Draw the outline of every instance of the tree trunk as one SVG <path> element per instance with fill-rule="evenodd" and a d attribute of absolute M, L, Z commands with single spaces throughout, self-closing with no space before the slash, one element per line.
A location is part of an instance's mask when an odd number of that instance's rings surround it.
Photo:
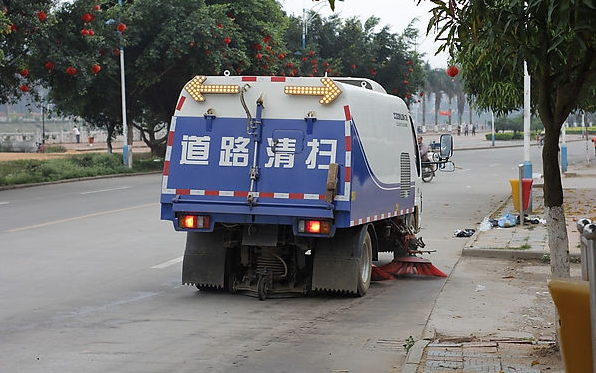
<path fill-rule="evenodd" d="M 551 271 L 553 278 L 570 278 L 569 245 L 564 208 L 563 207 L 563 191 L 558 159 L 559 155 L 559 131 L 554 129 L 545 122 L 546 129 L 543 149 L 542 153 L 543 161 L 544 185 L 544 204 L 546 209 L 547 221 L 548 242 L 550 253 L 551 267 Z"/>

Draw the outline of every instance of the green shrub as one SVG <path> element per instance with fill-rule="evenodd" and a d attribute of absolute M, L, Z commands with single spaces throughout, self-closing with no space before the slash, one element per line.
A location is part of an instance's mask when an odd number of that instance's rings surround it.
<path fill-rule="evenodd" d="M 121 154 L 91 153 L 82 155 L 67 155 L 63 157 L 46 160 L 21 160 L 0 162 L 0 186 L 36 183 L 88 177 L 117 174 L 159 171 L 163 170 L 163 159 L 156 159 L 147 154 L 135 154 L 132 170 L 127 168 L 123 165 Z"/>

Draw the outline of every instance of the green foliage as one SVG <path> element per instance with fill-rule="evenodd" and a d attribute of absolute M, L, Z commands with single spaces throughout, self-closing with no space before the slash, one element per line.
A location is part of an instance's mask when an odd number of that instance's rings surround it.
<path fill-rule="evenodd" d="M 13 0 L 4 2 L 10 5 L 8 15 L 34 21 L 37 32 L 25 40 L 26 33 L 13 33 L 19 37 L 11 41 L 7 55 L 16 56 L 19 48 L 27 48 L 25 62 L 12 63 L 11 70 L 3 71 L 0 80 L 6 83 L 2 92 L 15 92 L 23 79 L 17 73 L 17 65 L 26 65 L 30 72 L 27 79 L 31 84 L 49 90 L 44 100 L 52 103 L 52 111 L 58 114 L 81 118 L 93 127 L 107 128 L 109 140 L 122 131 L 121 49 L 124 53 L 127 126 L 139 129 L 143 139 L 155 154 L 163 154 L 167 137 L 167 128 L 181 88 L 195 75 L 221 75 L 227 70 L 233 74 L 295 76 L 357 76 L 373 78 L 389 92 L 410 101 L 421 90 L 426 73 L 421 55 L 416 52 L 417 29 L 411 23 L 401 35 L 389 32 L 389 26 L 380 26 L 378 18 L 372 17 L 363 22 L 355 18 L 342 21 L 336 16 L 322 18 L 314 13 L 308 15 L 307 48 L 302 48 L 302 19 L 285 15 L 278 0 L 127 0 L 121 6 L 115 1 L 77 0 L 50 6 L 55 0 L 47 0 L 33 3 Z M 33 16 L 40 7 L 45 7 L 48 18 L 42 24 Z M 127 26 L 122 32 L 118 31 L 119 23 Z"/>
<path fill-rule="evenodd" d="M 37 76 L 29 73 L 34 67 L 30 60 L 32 52 L 39 42 L 45 38 L 47 29 L 54 21 L 50 11 L 55 1 L 51 0 L 28 1 L 16 0 L 1 0 L 0 5 L 0 49 L 0 103 L 10 103 L 17 102 L 19 98 L 27 92 L 35 94 L 34 88 Z"/>
<path fill-rule="evenodd" d="M 125 168 L 122 162 L 121 155 L 113 154 L 89 153 L 91 154 L 68 156 L 47 160 L 23 160 L 0 162 L 0 186 L 37 183 L 80 178 L 127 173 L 158 171 L 163 170 L 163 160 L 141 155 L 136 155 L 137 159 L 132 169 Z"/>

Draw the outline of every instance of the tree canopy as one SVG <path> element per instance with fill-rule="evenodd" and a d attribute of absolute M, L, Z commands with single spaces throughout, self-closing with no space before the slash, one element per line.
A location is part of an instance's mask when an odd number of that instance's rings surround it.
<path fill-rule="evenodd" d="M 569 277 L 568 241 L 563 206 L 563 194 L 558 159 L 560 130 L 567 117 L 575 110 L 588 109 L 593 102 L 596 75 L 596 24 L 592 21 L 596 15 L 596 7 L 592 0 L 584 0 L 571 2 L 552 0 L 512 0 L 495 2 L 467 0 L 430 0 L 435 6 L 427 29 L 439 28 L 437 39 L 443 42 L 441 49 L 448 49 L 455 62 L 460 66 L 467 93 L 473 95 L 478 107 L 492 110 L 497 113 L 508 113 L 523 106 L 523 87 L 524 63 L 531 78 L 531 106 L 539 115 L 545 128 L 545 137 L 543 150 L 544 198 L 548 213 L 547 219 L 553 274 L 562 277 Z"/>
<path fill-rule="evenodd" d="M 415 50 L 416 31 L 411 25 L 400 35 L 391 33 L 373 17 L 363 22 L 355 18 L 342 21 L 338 17 L 322 18 L 315 13 L 309 14 L 306 49 L 301 47 L 303 19 L 287 16 L 276 0 L 124 0 L 121 7 L 118 1 L 79 0 L 56 3 L 52 0 L 35 2 L 4 1 L 6 25 L 17 24 L 15 29 L 1 35 L 0 44 L 3 52 L 0 103 L 24 94 L 30 94 L 52 103 L 54 112 L 81 118 L 94 126 L 107 128 L 111 139 L 122 130 L 120 72 L 120 54 L 124 51 L 126 86 L 127 122 L 139 130 L 155 154 L 163 154 L 167 137 L 166 131 L 180 90 L 194 75 L 218 75 L 227 70 L 232 74 L 294 76 L 358 76 L 376 79 L 389 93 L 398 95 L 407 101 L 421 88 L 424 77 L 422 58 Z M 26 68 L 28 72 L 26 80 L 18 72 Z M 27 83 L 27 90 L 18 89 L 23 83 Z M 26 34 L 21 30 L 36 30 Z M 45 18 L 38 16 L 42 10 Z"/>

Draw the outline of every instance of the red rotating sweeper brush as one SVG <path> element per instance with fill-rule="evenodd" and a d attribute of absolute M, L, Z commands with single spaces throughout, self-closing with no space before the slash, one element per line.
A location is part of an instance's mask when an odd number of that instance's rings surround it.
<path fill-rule="evenodd" d="M 392 261 L 380 267 L 380 269 L 384 272 L 397 277 L 400 276 L 416 275 L 423 276 L 427 276 L 448 277 L 447 275 L 432 264 L 429 260 L 413 255 L 396 258 Z"/>

